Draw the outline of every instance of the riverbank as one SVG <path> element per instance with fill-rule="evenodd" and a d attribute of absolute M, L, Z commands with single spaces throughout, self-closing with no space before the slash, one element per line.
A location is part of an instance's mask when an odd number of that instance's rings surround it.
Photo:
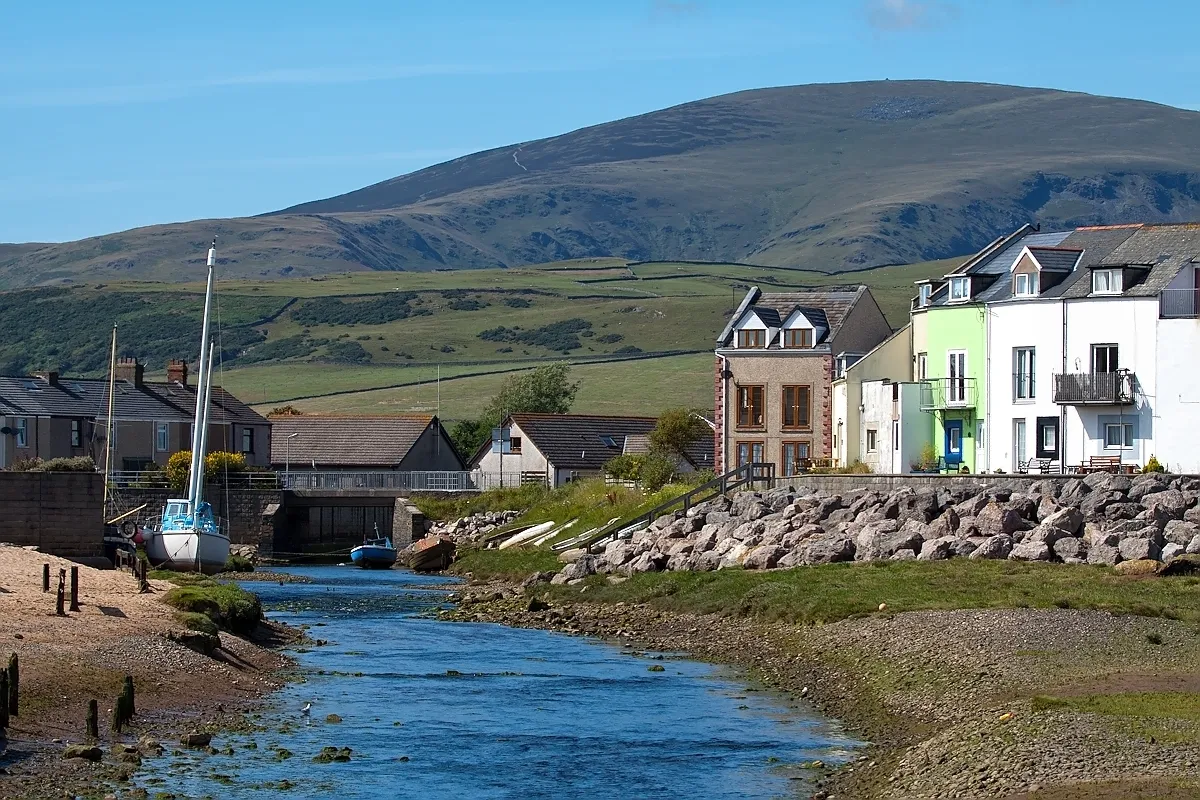
<path fill-rule="evenodd" d="M 6 740 L 0 740 L 1 798 L 100 797 L 122 786 L 137 766 L 136 756 L 115 757 L 112 745 L 150 737 L 170 746 L 186 733 L 212 730 L 235 723 L 265 695 L 283 685 L 280 673 L 290 662 L 274 649 L 296 638 L 286 626 L 263 622 L 249 639 L 221 631 L 218 647 L 206 656 L 202 642 L 179 621 L 175 609 L 159 601 L 174 585 L 151 579 L 149 593 L 140 593 L 137 582 L 128 572 L 80 567 L 80 611 L 55 615 L 55 594 L 59 569 L 67 570 L 68 592 L 71 562 L 24 548 L 0 546 L 0 658 L 16 652 L 20 663 L 20 714 L 11 720 Z M 62 756 L 67 745 L 85 743 L 86 704 L 93 698 L 99 702 L 101 763 Z M 108 730 L 112 706 L 126 674 L 134 677 L 137 714 L 132 725 L 118 736 Z M 42 564 L 51 564 L 52 591 L 42 592 Z"/>
<path fill-rule="evenodd" d="M 1129 797 L 1182 799 L 1200 796 L 1200 602 L 1195 578 L 1124 577 L 1104 568 L 943 562 L 884 565 L 835 565 L 758 573 L 729 570 L 704 575 L 650 574 L 615 583 L 597 576 L 575 586 L 518 588 L 513 581 L 494 581 L 468 589 L 447 617 L 594 635 L 650 649 L 682 651 L 707 660 L 746 668 L 764 683 L 812 704 L 873 744 L 859 763 L 826 777 L 823 793 L 841 798 L 1028 798 L 1032 800 L 1106 800 Z"/>

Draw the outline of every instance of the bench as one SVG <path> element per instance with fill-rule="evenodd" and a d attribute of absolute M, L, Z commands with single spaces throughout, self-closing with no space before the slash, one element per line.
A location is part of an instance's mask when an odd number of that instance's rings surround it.
<path fill-rule="evenodd" d="M 1049 458 L 1032 458 L 1022 462 L 1018 462 L 1017 469 L 1018 474 L 1029 474 L 1035 470 L 1039 474 L 1050 474 L 1052 470 L 1054 461 Z"/>
<path fill-rule="evenodd" d="M 1098 472 L 1111 472 L 1116 473 L 1122 470 L 1121 456 L 1091 456 L 1086 464 L 1080 465 L 1078 469 L 1080 474 L 1088 474 Z"/>

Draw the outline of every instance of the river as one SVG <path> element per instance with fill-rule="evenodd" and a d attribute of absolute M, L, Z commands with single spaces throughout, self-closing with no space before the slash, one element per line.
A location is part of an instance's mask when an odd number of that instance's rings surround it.
<path fill-rule="evenodd" d="M 854 756 L 855 743 L 813 712 L 788 706 L 780 696 L 748 686 L 730 671 L 670 654 L 636 652 L 589 638 L 488 624 L 444 622 L 431 616 L 456 586 L 450 579 L 401 571 L 362 571 L 346 566 L 289 569 L 312 583 L 250 583 L 271 616 L 293 625 L 308 625 L 310 635 L 330 643 L 295 653 L 305 679 L 273 695 L 256 732 L 216 737 L 215 748 L 233 747 L 232 755 L 187 754 L 154 761 L 150 778 L 138 782 L 147 789 L 185 797 L 258 798 L 278 797 L 397 798 L 764 798 L 805 796 L 811 789 L 810 761 L 838 764 Z M 348 762 L 314 763 L 323 747 L 351 748 Z"/>

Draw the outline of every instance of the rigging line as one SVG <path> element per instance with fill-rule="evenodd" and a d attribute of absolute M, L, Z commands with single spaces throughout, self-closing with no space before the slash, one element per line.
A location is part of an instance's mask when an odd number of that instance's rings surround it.
<path fill-rule="evenodd" d="M 218 365 L 220 384 L 224 393 L 223 351 L 223 331 L 220 296 L 214 293 L 216 301 L 217 323 Z M 223 471 L 225 504 L 224 508 L 226 515 L 227 535 L 232 531 L 228 530 L 232 525 L 232 517 L 229 484 L 229 463 L 227 458 L 223 461 L 224 467 Z M 222 425 L 226 432 L 226 436 L 232 436 L 228 425 L 226 403 L 220 403 Z"/>

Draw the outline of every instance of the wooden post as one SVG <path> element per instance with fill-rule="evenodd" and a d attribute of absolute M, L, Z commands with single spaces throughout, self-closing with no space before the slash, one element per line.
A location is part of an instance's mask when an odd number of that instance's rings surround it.
<path fill-rule="evenodd" d="M 44 563 L 42 572 L 43 592 L 45 593 L 50 591 L 50 566 L 48 563 Z"/>
<path fill-rule="evenodd" d="M 136 715 L 135 704 L 135 690 L 132 676 L 127 675 L 124 679 L 123 693 L 127 698 L 127 712 L 129 719 Z"/>
<path fill-rule="evenodd" d="M 6 671 L 0 671 L 0 697 L 4 698 L 5 702 L 0 703 L 0 732 L 8 727 L 9 723 L 8 686 L 8 677 Z"/>
<path fill-rule="evenodd" d="M 56 614 L 59 616 L 65 616 L 65 569 L 59 569 L 59 578 L 56 599 Z"/>
<path fill-rule="evenodd" d="M 9 713 L 13 716 L 19 716 L 19 658 L 17 653 L 11 654 L 8 662 L 6 674 L 8 686 L 7 697 L 7 702 Z"/>
<path fill-rule="evenodd" d="M 123 726 L 122 709 L 122 696 L 119 694 L 113 707 L 112 716 L 110 726 L 111 730 L 115 733 L 120 733 Z"/>
<path fill-rule="evenodd" d="M 98 705 L 97 700 L 91 699 L 88 703 L 88 707 L 86 721 L 86 734 L 89 739 L 94 740 L 99 739 L 98 722 Z"/>
<path fill-rule="evenodd" d="M 71 580 L 70 593 L 71 597 L 70 608 L 70 612 L 77 612 L 81 611 L 78 600 L 79 578 L 79 568 L 76 566 L 71 566 Z"/>

